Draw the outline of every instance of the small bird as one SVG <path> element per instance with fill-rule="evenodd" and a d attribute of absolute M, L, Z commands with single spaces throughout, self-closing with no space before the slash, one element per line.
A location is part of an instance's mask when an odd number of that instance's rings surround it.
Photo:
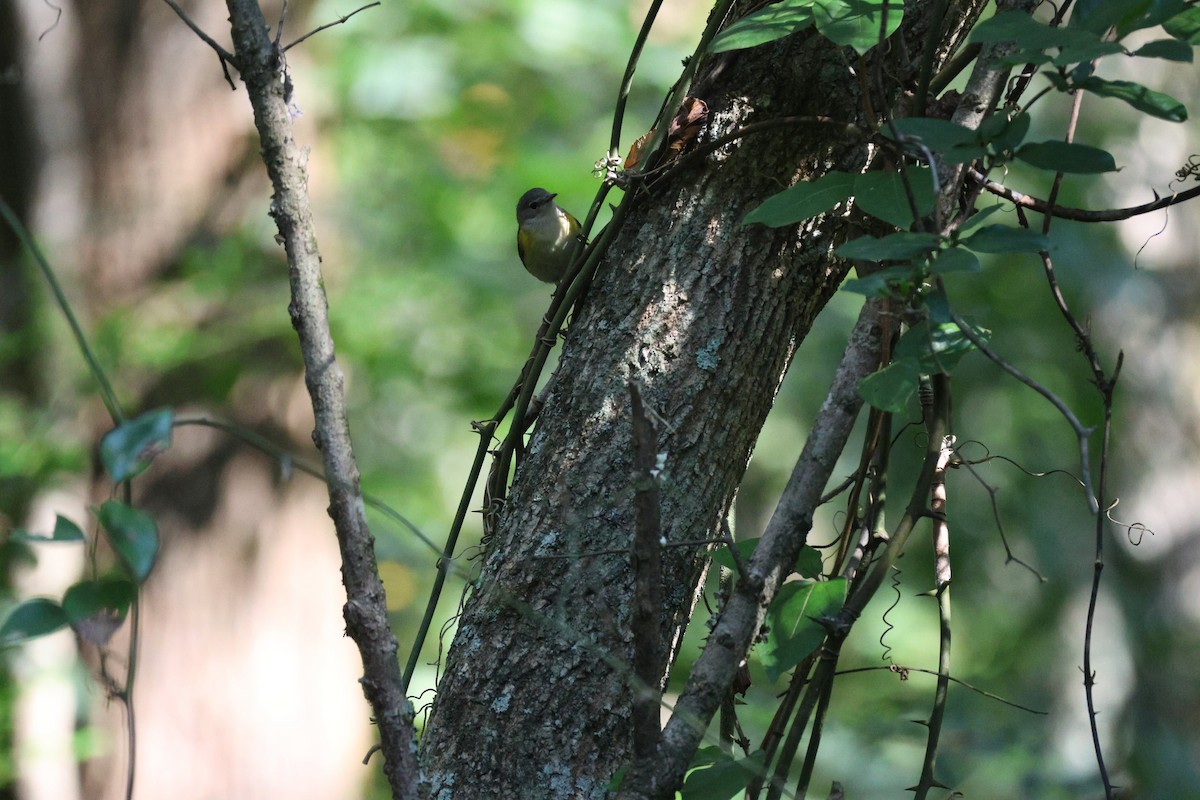
<path fill-rule="evenodd" d="M 557 195 L 539 187 L 530 189 L 522 195 L 516 206 L 518 254 L 527 271 L 539 280 L 550 283 L 557 283 L 567 271 L 580 243 L 580 224 L 576 218 L 557 205 L 553 200 Z"/>

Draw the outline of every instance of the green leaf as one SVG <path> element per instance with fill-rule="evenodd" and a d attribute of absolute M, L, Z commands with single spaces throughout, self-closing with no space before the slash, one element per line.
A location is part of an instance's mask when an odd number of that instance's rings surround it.
<path fill-rule="evenodd" d="M 736 563 L 728 546 L 723 546 L 711 551 L 711 557 L 714 563 L 731 570 L 736 569 Z M 746 563 L 751 557 L 755 548 L 760 540 L 759 538 L 737 540 L 733 546 L 742 562 Z"/>
<path fill-rule="evenodd" d="M 1084 41 L 1067 45 L 1060 48 L 1053 48 L 1049 51 L 1036 48 L 1022 48 L 1001 57 L 997 63 L 1007 66 L 1017 66 L 1027 64 L 1050 64 L 1063 67 L 1084 62 L 1090 62 L 1105 56 L 1128 52 L 1123 46 L 1116 42 L 1097 39 L 1090 41 Z"/>
<path fill-rule="evenodd" d="M 798 556 L 793 571 L 803 576 L 816 578 L 823 568 L 822 558 L 820 552 L 809 546 L 804 546 Z M 736 541 L 734 547 L 743 563 L 747 563 L 750 559 L 761 538 L 753 538 Z M 736 569 L 734 560 L 729 548 L 725 546 L 712 550 L 711 557 L 713 562 L 728 569 Z"/>
<path fill-rule="evenodd" d="M 63 597 L 63 608 L 73 629 L 83 640 L 99 645 L 105 645 L 122 625 L 130 606 L 136 597 L 137 588 L 129 580 L 119 577 L 106 577 L 95 580 L 82 581 L 70 587 Z"/>
<path fill-rule="evenodd" d="M 907 229 L 912 225 L 914 218 L 901 175 L 893 171 L 876 171 L 857 176 L 854 187 L 855 206 L 868 214 L 902 229 Z M 911 168 L 907 170 L 919 216 L 925 216 L 933 209 L 934 193 L 929 168 Z"/>
<path fill-rule="evenodd" d="M 886 297 L 894 293 L 902 295 L 907 293 L 905 286 L 915 280 L 915 274 L 911 265 L 899 265 L 874 272 L 861 278 L 846 280 L 840 289 L 852 293 L 861 294 L 871 297 Z"/>
<path fill-rule="evenodd" d="M 56 602 L 43 598 L 35 598 L 23 602 L 14 609 L 0 626 L 0 646 L 7 646 L 52 633 L 67 625 L 67 615 Z"/>
<path fill-rule="evenodd" d="M 1190 6 L 1194 6 L 1194 2 L 1187 0 L 1141 0 L 1134 7 L 1146 6 L 1144 11 L 1137 12 L 1132 9 L 1116 23 L 1116 34 L 1118 39 L 1123 38 L 1131 32 L 1163 24 L 1184 11 Z"/>
<path fill-rule="evenodd" d="M 56 515 L 56 522 L 54 531 L 52 536 L 52 540 L 62 542 L 81 541 L 85 541 L 85 536 L 80 527 L 70 520 L 61 515 Z"/>
<path fill-rule="evenodd" d="M 951 372 L 964 355 L 974 349 L 974 345 L 952 320 L 932 325 L 926 320 L 917 325 L 912 327 L 902 335 L 896 346 L 893 363 L 861 380 L 858 389 L 860 396 L 872 406 L 889 413 L 903 413 L 919 386 L 921 376 Z M 972 326 L 971 331 L 980 339 L 986 341 L 988 334 L 986 330 Z"/>
<path fill-rule="evenodd" d="M 143 584 L 153 568 L 159 548 L 159 538 L 156 524 L 149 514 L 118 501 L 109 500 L 100 507 L 98 517 L 110 543 L 138 585 Z"/>
<path fill-rule="evenodd" d="M 1190 45 L 1200 44 L 1200 7 L 1191 7 L 1175 15 L 1163 23 L 1164 30 L 1173 37 Z"/>
<path fill-rule="evenodd" d="M 952 247 L 938 252 L 932 264 L 931 269 L 932 274 L 946 274 L 956 272 L 976 272 L 980 270 L 980 264 L 977 257 L 968 250 L 960 247 Z"/>
<path fill-rule="evenodd" d="M 985 155 L 985 149 L 977 143 L 976 132 L 943 119 L 913 117 L 899 119 L 894 122 L 897 131 L 907 138 L 918 139 L 921 144 L 942 156 L 943 162 L 947 164 L 965 163 Z M 891 138 L 891 131 L 885 127 L 884 132 Z"/>
<path fill-rule="evenodd" d="M 958 233 L 960 235 L 964 234 L 980 225 L 994 214 L 1005 209 L 1005 204 L 998 203 L 993 205 L 978 209 L 960 226 Z"/>
<path fill-rule="evenodd" d="M 1030 127 L 1031 119 L 1028 113 L 1022 112 L 1010 117 L 1005 114 L 993 114 L 985 119 L 980 126 L 978 133 L 979 140 L 990 147 L 997 154 L 1009 151 L 1017 147 L 1024 139 Z"/>
<path fill-rule="evenodd" d="M 1068 24 L 1071 28 L 1084 29 L 1102 35 L 1110 28 L 1116 26 L 1121 19 L 1130 14 L 1142 14 L 1151 4 L 1151 0 L 1077 0 L 1073 8 Z"/>
<path fill-rule="evenodd" d="M 991 225 L 982 227 L 972 235 L 960 241 L 961 244 L 977 252 L 992 253 L 1035 253 L 1052 250 L 1053 244 L 1050 238 L 1032 230 L 1023 228 L 1016 228 L 1000 225 Z"/>
<path fill-rule="evenodd" d="M 814 548 L 806 545 L 801 550 L 798 556 L 793 570 L 798 574 L 806 578 L 816 579 L 823 570 L 823 558 L 820 552 Z"/>
<path fill-rule="evenodd" d="M 1107 151 L 1086 145 L 1056 141 L 1039 142 L 1023 145 L 1015 154 L 1017 158 L 1039 168 L 1068 173 L 1089 174 L 1117 171 L 1114 157 Z"/>
<path fill-rule="evenodd" d="M 1017 11 L 1006 11 L 995 15 L 976 26 L 970 34 L 968 41 L 982 43 L 1015 42 L 1020 47 L 1023 58 L 1054 48 L 1087 48 L 1103 41 L 1099 33 L 1085 29 L 1069 27 L 1051 27 L 1035 20 L 1027 14 Z"/>
<path fill-rule="evenodd" d="M 871 406 L 887 413 L 899 414 L 904 412 L 911 397 L 917 391 L 921 372 L 914 363 L 897 361 L 880 370 L 865 377 L 858 383 L 858 394 Z"/>
<path fill-rule="evenodd" d="M 818 620 L 836 614 L 844 604 L 846 593 L 846 579 L 838 577 L 829 581 L 804 580 L 788 582 L 782 585 L 767 611 L 766 620 L 768 631 L 767 641 L 759 648 L 760 658 L 771 681 L 776 681 L 782 674 L 796 665 L 819 647 L 825 636 L 825 629 Z"/>
<path fill-rule="evenodd" d="M 716 746 L 699 748 L 694 755 L 681 791 L 682 800 L 728 800 L 745 792 L 747 785 L 754 776 L 763 774 L 765 761 L 762 751 L 756 751 L 745 759 L 737 760 Z"/>
<path fill-rule="evenodd" d="M 745 216 L 743 224 L 760 223 L 772 228 L 791 225 L 825 212 L 849 198 L 853 192 L 856 175 L 844 172 L 833 171 L 813 181 L 801 182 L 771 197 Z"/>
<path fill-rule="evenodd" d="M 1115 28 L 1116 38 L 1120 39 L 1134 31 L 1160 24 L 1179 13 L 1187 4 L 1183 0 L 1078 0 L 1073 9 L 1069 24 L 1073 27 L 1082 27 L 1102 35 L 1110 28 Z"/>
<path fill-rule="evenodd" d="M 906 261 L 923 256 L 936 249 L 939 243 L 939 238 L 936 234 L 928 233 L 899 232 L 880 238 L 866 236 L 846 242 L 834 250 L 835 254 L 847 259 L 859 259 L 878 262 L 891 261 Z"/>
<path fill-rule="evenodd" d="M 1133 52 L 1133 56 L 1141 57 L 1158 58 L 1171 61 L 1189 63 L 1193 62 L 1193 49 L 1191 44 L 1177 39 L 1163 39 L 1150 42 Z"/>
<path fill-rule="evenodd" d="M 1103 97 L 1110 97 L 1122 100 L 1138 110 L 1155 117 L 1175 122 L 1181 122 L 1187 119 L 1187 110 L 1181 103 L 1170 96 L 1150 89 L 1134 82 L 1115 80 L 1106 80 L 1093 76 L 1077 84 L 1081 88 Z"/>
<path fill-rule="evenodd" d="M 814 17 L 817 29 L 827 38 L 839 45 L 852 47 L 860 56 L 879 43 L 886 4 L 886 29 L 883 33 L 884 40 L 897 30 L 903 18 L 903 2 L 899 0 L 817 0 L 814 4 Z"/>
<path fill-rule="evenodd" d="M 56 515 L 56 521 L 55 528 L 51 536 L 36 534 L 20 529 L 16 529 L 11 532 L 10 538 L 17 541 L 30 542 L 68 542 L 85 541 L 84 532 L 74 523 L 61 515 Z"/>
<path fill-rule="evenodd" d="M 965 354 L 973 350 L 975 346 L 962 332 L 954 322 L 941 323 L 931 327 L 926 320 L 904 332 L 897 344 L 894 355 L 895 363 L 907 363 L 918 375 L 949 374 Z M 977 336 L 986 340 L 986 332 L 972 328 Z"/>
<path fill-rule="evenodd" d="M 173 421 L 173 412 L 169 407 L 148 412 L 109 431 L 101 440 L 100 451 L 101 458 L 114 482 L 119 483 L 131 479 L 146 469 L 153 458 L 170 447 Z"/>
<path fill-rule="evenodd" d="M 119 577 L 106 577 L 98 579 L 81 581 L 71 586 L 64 595 L 62 605 L 69 622 L 73 625 L 94 615 L 104 613 L 123 619 L 136 596 L 136 586 L 127 579 Z"/>
<path fill-rule="evenodd" d="M 719 33 L 712 41 L 708 51 L 715 53 L 747 48 L 770 42 L 812 26 L 813 22 L 812 0 L 785 0 L 740 19 Z"/>

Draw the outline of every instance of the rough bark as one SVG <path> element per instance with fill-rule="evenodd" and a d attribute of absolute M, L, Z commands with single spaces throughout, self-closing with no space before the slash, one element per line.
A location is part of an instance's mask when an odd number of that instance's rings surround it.
<path fill-rule="evenodd" d="M 628 554 L 634 528 L 633 444 L 626 381 L 639 380 L 647 408 L 660 417 L 660 451 L 666 454 L 666 474 L 661 487 L 662 533 L 669 543 L 663 557 L 663 641 L 676 644 L 692 608 L 710 539 L 727 513 L 755 441 L 792 354 L 848 269 L 828 253 L 846 235 L 847 216 L 837 212 L 785 230 L 740 225 L 745 213 L 782 188 L 833 169 L 861 169 L 868 149 L 831 124 L 771 128 L 722 149 L 636 199 L 573 326 L 526 458 L 518 471 L 475 590 L 465 607 L 423 745 L 424 773 L 433 797 L 599 797 L 629 753 L 631 728 L 632 578 Z M 818 36 L 800 34 L 760 48 L 706 59 L 693 93 L 708 102 L 712 114 L 704 138 L 710 141 L 740 126 L 781 116 L 824 117 L 864 126 L 857 81 L 838 49 Z M 908 67 L 889 63 L 890 74 L 903 73 Z M 933 4 L 912 3 L 914 13 Z"/>

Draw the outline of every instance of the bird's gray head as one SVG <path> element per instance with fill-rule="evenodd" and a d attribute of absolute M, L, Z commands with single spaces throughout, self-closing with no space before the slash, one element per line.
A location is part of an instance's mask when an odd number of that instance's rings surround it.
<path fill-rule="evenodd" d="M 521 222 L 535 218 L 552 203 L 557 194 L 549 192 L 543 188 L 537 187 L 529 190 L 522 195 L 517 204 L 516 209 L 517 221 Z"/>

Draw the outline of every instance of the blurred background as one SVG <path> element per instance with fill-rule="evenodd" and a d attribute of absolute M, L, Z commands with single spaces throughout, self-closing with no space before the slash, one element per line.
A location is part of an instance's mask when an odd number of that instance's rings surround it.
<path fill-rule="evenodd" d="M 581 219 L 599 185 L 591 167 L 606 151 L 617 87 L 646 3 L 575 0 L 470 0 L 458 3 L 411 2 L 371 8 L 289 50 L 299 142 L 311 148 L 309 166 L 335 341 L 350 391 L 351 424 L 366 490 L 441 543 L 477 444 L 470 421 L 490 418 L 517 376 L 550 295 L 515 259 L 513 205 L 525 188 L 544 186 Z M 129 411 L 172 405 L 181 417 L 237 424 L 312 462 L 311 413 L 289 317 L 286 267 L 267 212 L 269 194 L 245 93 L 225 84 L 217 59 L 163 3 L 146 0 L 0 0 L 0 192 L 38 237 Z M 360 765 L 373 740 L 355 648 L 343 635 L 337 551 L 323 486 L 221 431 L 192 424 L 176 429 L 174 447 L 136 482 L 136 502 L 156 515 L 165 543 L 146 592 L 137 684 L 138 798 L 385 797 L 376 764 Z M 1109 368 L 1123 349 L 1111 492 L 1120 499 L 1111 525 L 1095 643 L 1101 725 L 1114 778 L 1143 797 L 1188 798 L 1200 784 L 1200 561 L 1196 558 L 1200 384 L 1196 210 L 1186 205 L 1106 227 L 1056 224 L 1057 266 L 1067 297 L 1090 328 Z M 1078 483 L 1055 470 L 1079 471 L 1073 433 L 1046 403 L 972 355 L 954 376 L 956 430 L 966 458 L 1005 455 L 975 468 L 997 497 L 965 469 L 950 476 L 957 677 L 1049 716 L 1036 716 L 953 687 L 939 766 L 942 780 L 973 798 L 1098 796 L 1079 669 L 1093 549 L 1091 518 Z M 0 528 L 51 529 L 56 512 L 91 530 L 89 511 L 112 491 L 92 464 L 96 441 L 111 424 L 43 284 L 6 229 L 0 236 Z M 96 681 L 98 653 L 63 632 L 5 652 L 0 678 L 0 798 L 118 798 L 124 783 L 123 711 Z M 827 724 L 816 790 L 840 779 L 855 797 L 897 797 L 918 772 L 933 679 L 875 671 L 843 677 Z M 1034 258 L 988 262 L 981 273 L 952 276 L 951 299 L 969 319 L 992 330 L 994 348 L 1069 401 L 1086 424 L 1099 423 L 1099 398 Z M 758 535 L 801 447 L 862 298 L 841 292 L 823 314 L 784 385 L 736 505 L 738 536 Z M 1122 171 L 1100 179 L 1068 179 L 1060 203 L 1092 207 L 1132 206 L 1172 192 L 1172 174 L 1193 154 L 1192 125 L 1145 120 L 1116 101 L 1085 98 L 1079 141 L 1112 150 Z M 901 565 L 899 588 L 868 609 L 843 665 L 935 667 L 937 633 L 929 547 L 916 537 Z M 640 61 L 621 149 L 647 128 L 704 26 L 707 2 L 668 2 Z M 435 570 L 432 551 L 386 514 L 371 516 L 402 658 L 413 638 Z M 87 569 L 88 552 L 76 544 L 47 544 L 28 550 L 5 538 L 2 611 L 26 596 L 57 596 Z M 1127 76 L 1197 107 L 1197 80 L 1188 65 L 1129 59 L 1100 67 L 1104 77 Z M 353 12 L 357 3 L 292 1 L 282 41 Z M 757 743 L 780 689 L 757 666 L 742 723 Z M 196 23 L 229 48 L 226 13 L 219 3 L 181 2 Z M 1067 104 L 1055 95 L 1040 101 L 1032 140 L 1061 137 Z M 449 633 L 430 636 L 413 688 L 423 706 Z M 903 499 L 905 470 L 923 445 L 913 428 L 898 437 L 892 496 Z M 832 505 L 819 517 L 810 542 L 830 542 L 841 517 Z M 1045 197 L 1047 178 L 1012 170 L 1007 183 Z M 457 576 L 445 592 L 435 628 L 451 619 L 463 587 Z M 694 624 L 676 674 L 684 676 L 706 629 Z M 459 562 L 465 570 L 480 526 L 472 514 Z M 1005 560 L 997 517 L 1015 554 L 1041 575 Z M 121 675 L 126 645 L 118 636 L 107 668 Z"/>

